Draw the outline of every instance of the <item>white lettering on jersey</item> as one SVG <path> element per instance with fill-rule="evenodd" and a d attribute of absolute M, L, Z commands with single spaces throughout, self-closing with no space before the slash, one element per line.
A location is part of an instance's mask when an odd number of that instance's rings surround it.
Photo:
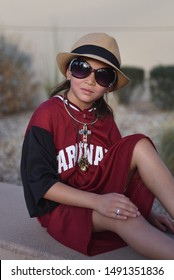
<path fill-rule="evenodd" d="M 95 146 L 92 144 L 89 145 L 89 148 L 86 142 L 84 145 L 84 148 L 80 143 L 78 144 L 69 146 L 64 149 L 60 150 L 57 156 L 58 166 L 58 172 L 59 174 L 72 168 L 76 165 L 77 159 L 79 160 L 80 159 L 82 155 L 86 155 L 90 164 L 93 165 L 98 165 L 101 160 L 103 159 L 104 155 L 105 154 L 106 154 L 108 150 L 107 149 L 100 146 Z"/>
<path fill-rule="evenodd" d="M 98 163 L 102 160 L 104 155 L 103 154 L 103 148 L 98 146 L 96 148 L 96 152 L 95 156 L 94 165 L 98 165 Z"/>
<path fill-rule="evenodd" d="M 76 158 L 76 150 L 77 148 L 73 145 L 70 146 L 65 149 L 69 160 L 68 167 L 69 169 L 73 167 L 75 164 L 77 159 Z"/>
<path fill-rule="evenodd" d="M 62 170 L 64 171 L 68 170 L 68 166 L 66 162 L 65 154 L 63 150 L 61 150 L 58 155 L 57 157 L 58 165 L 58 171 L 59 175 L 62 171 Z"/>

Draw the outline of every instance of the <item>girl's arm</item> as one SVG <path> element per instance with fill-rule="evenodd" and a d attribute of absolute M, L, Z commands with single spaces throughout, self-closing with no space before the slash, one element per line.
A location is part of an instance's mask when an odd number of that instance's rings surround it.
<path fill-rule="evenodd" d="M 121 194 L 115 193 L 110 193 L 101 195 L 99 194 L 84 191 L 71 187 L 60 182 L 57 182 L 45 193 L 44 198 L 48 200 L 54 201 L 62 204 L 80 207 L 89 208 L 96 211 L 105 216 L 114 218 L 116 217 L 120 219 L 126 219 L 129 217 L 136 217 L 140 214 L 136 206 L 125 196 Z M 116 210 L 118 207 L 120 210 L 120 215 L 116 216 Z"/>

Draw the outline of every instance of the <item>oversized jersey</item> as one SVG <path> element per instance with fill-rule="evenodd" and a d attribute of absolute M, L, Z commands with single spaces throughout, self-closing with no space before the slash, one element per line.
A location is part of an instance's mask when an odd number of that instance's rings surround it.
<path fill-rule="evenodd" d="M 65 109 L 63 102 L 63 98 L 60 96 L 56 96 L 41 104 L 41 105 L 34 113 L 29 123 L 24 141 L 21 166 L 21 172 L 24 183 L 25 196 L 29 212 L 31 216 L 35 216 L 44 214 L 58 204 L 43 200 L 42 198 L 46 191 L 55 183 L 59 180 L 70 185 L 78 188 L 78 186 L 85 185 L 90 182 L 97 165 L 100 163 L 110 147 L 117 141 L 121 139 L 120 133 L 112 117 L 109 116 L 102 120 L 99 119 L 94 125 L 87 125 L 88 129 L 91 133 L 89 143 L 84 146 L 83 150 L 80 148 L 81 136 L 79 132 L 83 127 L 83 125 L 75 121 L 70 117 Z M 87 124 L 92 122 L 94 117 L 93 107 L 92 109 L 82 111 L 74 105 L 70 103 L 71 110 L 73 111 L 73 115 L 77 120 Z M 90 166 L 88 171 L 84 173 L 79 168 L 77 163 L 82 153 L 87 153 L 88 159 Z M 29 170 L 26 172 L 26 168 Z"/>
<path fill-rule="evenodd" d="M 88 255 L 93 255 L 117 248 L 126 245 L 124 241 L 116 234 L 111 232 L 92 233 L 92 209 L 65 205 L 44 199 L 44 195 L 55 183 L 60 181 L 75 188 L 86 191 L 101 194 L 105 194 L 111 192 L 121 193 L 129 197 L 133 203 L 137 206 L 142 215 L 147 218 L 151 209 L 154 197 L 150 191 L 144 185 L 137 171 L 128 184 L 128 178 L 132 154 L 135 146 L 138 141 L 146 136 L 139 134 L 132 135 L 122 138 L 113 117 L 109 115 L 102 119 L 97 119 L 94 124 L 94 109 L 90 108 L 82 111 L 70 102 L 68 106 L 69 114 L 65 108 L 62 96 L 55 96 L 40 105 L 40 106 L 34 113 L 28 125 L 23 145 L 21 164 L 21 173 L 23 182 L 25 198 L 28 210 L 31 217 L 37 217 L 42 225 L 47 228 L 48 233 L 54 238 L 65 245 Z M 88 170 L 84 173 L 78 166 L 78 161 L 84 153 L 87 157 L 90 165 Z M 81 146 L 83 125 L 87 124 L 87 129 L 88 141 L 83 147 Z"/>

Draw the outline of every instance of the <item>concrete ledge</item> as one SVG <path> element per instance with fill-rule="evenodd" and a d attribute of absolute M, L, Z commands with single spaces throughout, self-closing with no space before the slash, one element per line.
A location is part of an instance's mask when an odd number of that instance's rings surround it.
<path fill-rule="evenodd" d="M 94 257 L 88 257 L 64 246 L 56 241 L 51 237 L 47 233 L 45 229 L 40 226 L 38 222 L 34 219 L 29 218 L 28 212 L 27 212 L 23 195 L 23 191 L 22 187 L 5 183 L 0 183 L 0 259 L 41 259 L 66 260 L 64 259 L 73 260 L 101 259 L 114 260 L 123 260 L 121 259 L 128 260 L 144 259 L 144 258 L 128 247 L 117 250 L 107 253 L 98 255 Z"/>

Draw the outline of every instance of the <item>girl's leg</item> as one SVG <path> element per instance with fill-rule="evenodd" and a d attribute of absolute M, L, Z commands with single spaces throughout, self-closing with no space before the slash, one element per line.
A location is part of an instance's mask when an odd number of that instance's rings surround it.
<path fill-rule="evenodd" d="M 106 217 L 94 211 L 93 214 L 93 230 L 98 232 L 99 231 L 109 230 L 116 233 L 130 246 L 145 257 L 153 259 L 174 259 L 174 240 L 164 233 L 154 227 L 141 216 L 134 218 L 129 218 L 125 221 Z M 134 173 L 137 168 L 144 183 L 151 192 L 156 196 L 173 218 L 174 216 L 174 179 L 164 164 L 159 157 L 156 151 L 150 142 L 150 141 L 144 138 L 137 143 L 133 152 L 129 177 Z"/>
<path fill-rule="evenodd" d="M 93 211 L 93 230 L 97 232 L 108 230 L 112 231 L 118 234 L 127 244 L 138 252 L 145 257 L 149 259 L 174 259 L 174 240 L 165 234 L 149 224 L 142 216 L 135 218 L 130 218 L 126 220 L 120 220 L 106 217 L 102 215 L 95 211 Z"/>
<path fill-rule="evenodd" d="M 144 183 L 155 196 L 159 200 L 170 215 L 174 218 L 174 179 L 170 172 L 159 157 L 156 151 L 150 142 L 146 139 L 141 139 L 136 145 L 134 149 L 132 158 L 131 167 L 132 172 L 136 168 L 137 168 Z"/>

